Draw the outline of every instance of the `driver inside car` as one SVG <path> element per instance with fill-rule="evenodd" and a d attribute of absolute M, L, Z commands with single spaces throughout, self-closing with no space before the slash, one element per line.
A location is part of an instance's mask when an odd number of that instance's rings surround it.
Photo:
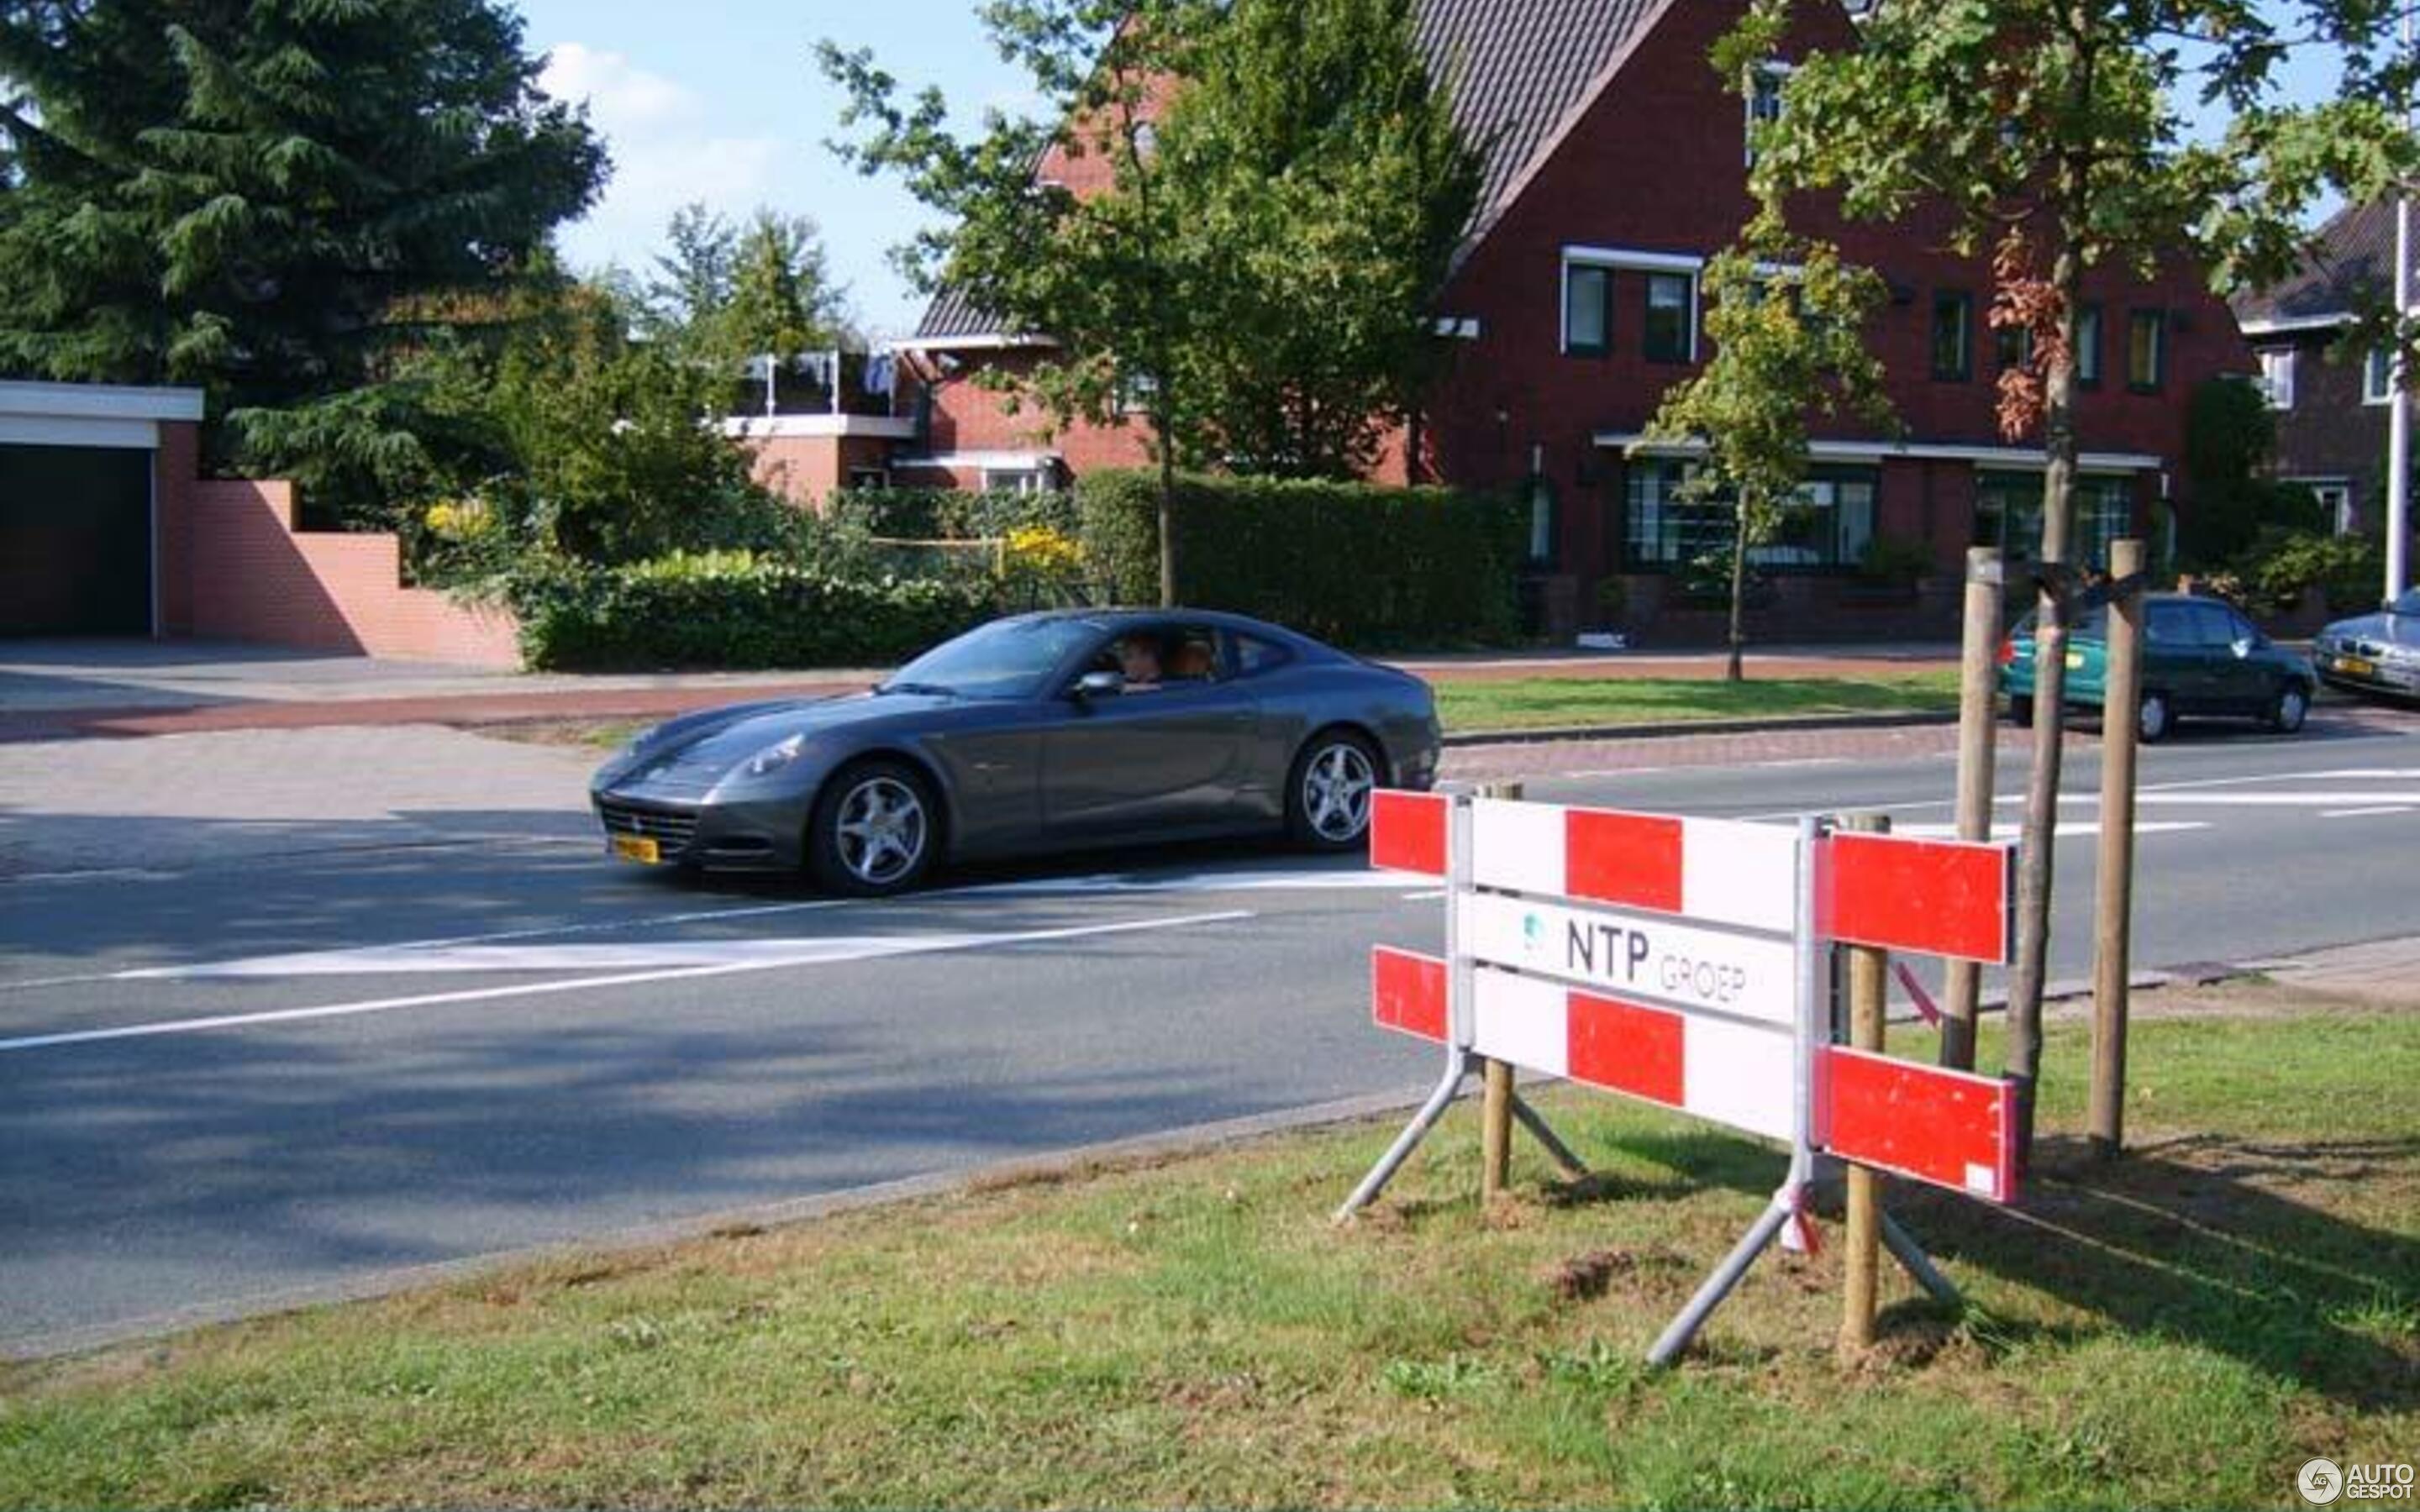
<path fill-rule="evenodd" d="M 1125 637 L 1118 644 L 1119 668 L 1130 690 L 1156 689 L 1162 676 L 1161 658 L 1154 637 L 1138 634 Z"/>

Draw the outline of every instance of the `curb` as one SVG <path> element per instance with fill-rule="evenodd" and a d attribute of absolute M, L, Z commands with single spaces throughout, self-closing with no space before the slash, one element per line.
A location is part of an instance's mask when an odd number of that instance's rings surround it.
<path fill-rule="evenodd" d="M 1955 724 L 1960 717 L 1953 711 L 1858 714 L 1689 721 L 1647 725 L 1563 726 L 1447 733 L 1441 739 L 1442 748 L 1545 743 L 1586 740 L 1656 739 L 1694 735 L 1889 729 Z"/>

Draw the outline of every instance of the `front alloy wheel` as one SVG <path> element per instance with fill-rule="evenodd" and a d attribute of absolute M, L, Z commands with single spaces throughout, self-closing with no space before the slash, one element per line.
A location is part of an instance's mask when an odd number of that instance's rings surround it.
<path fill-rule="evenodd" d="M 1320 849 L 1344 849 L 1361 841 L 1369 826 L 1372 795 L 1377 784 L 1375 764 L 1368 748 L 1356 737 L 1339 734 L 1316 741 L 1300 763 L 1290 795 L 1295 831 L 1303 841 Z"/>
<path fill-rule="evenodd" d="M 880 895 L 903 890 L 918 881 L 930 863 L 935 829 L 932 806 L 922 780 L 904 767 L 879 763 L 843 773 L 817 810 L 811 856 L 818 879 L 831 890 L 859 895 Z"/>
<path fill-rule="evenodd" d="M 2293 734 L 2302 729 L 2307 716 L 2309 704 L 2309 694 L 2300 683 L 2288 682 L 2281 688 L 2273 703 L 2266 721 L 2272 729 L 2281 733 Z"/>

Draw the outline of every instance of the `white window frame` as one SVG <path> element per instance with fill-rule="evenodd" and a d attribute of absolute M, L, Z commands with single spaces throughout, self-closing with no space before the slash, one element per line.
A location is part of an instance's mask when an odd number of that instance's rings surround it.
<path fill-rule="evenodd" d="M 1689 280 L 1688 324 L 1688 360 L 1697 361 L 1701 322 L 1702 273 L 1707 259 L 1699 255 L 1566 243 L 1562 248 L 1555 291 L 1558 302 L 1559 352 L 1570 353 L 1568 281 L 1574 267 L 1600 268 L 1607 271 L 1606 349 L 1611 351 L 1618 305 L 1612 274 L 1621 271 L 1686 275 Z"/>
<path fill-rule="evenodd" d="M 2337 476 L 2285 478 L 2280 481 L 2288 486 L 2305 487 L 2328 512 L 2331 531 L 2339 535 L 2350 533 L 2353 526 L 2351 480 Z"/>
<path fill-rule="evenodd" d="M 2290 411 L 2295 405 L 2297 353 L 2294 347 L 2265 348 L 2257 353 L 2261 367 L 2260 383 L 2267 408 L 2278 411 Z"/>
<path fill-rule="evenodd" d="M 2393 392 L 2393 358 L 2390 349 L 2380 347 L 2365 352 L 2363 366 L 2363 401 L 2365 405 L 2384 406 L 2391 402 Z"/>
<path fill-rule="evenodd" d="M 981 471 L 980 481 L 984 492 L 1002 491 L 1027 495 L 1054 491 L 1056 486 L 1055 470 L 1047 461 L 1027 466 L 1005 468 L 985 467 Z"/>

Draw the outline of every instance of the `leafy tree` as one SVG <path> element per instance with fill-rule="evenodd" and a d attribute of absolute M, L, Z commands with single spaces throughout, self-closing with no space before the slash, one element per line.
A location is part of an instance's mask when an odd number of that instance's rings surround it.
<path fill-rule="evenodd" d="M 322 468 L 323 483 L 363 486 L 414 439 L 412 391 L 390 387 L 398 356 L 489 318 L 489 299 L 537 263 L 552 227 L 586 209 L 605 175 L 605 153 L 580 114 L 541 95 L 518 18 L 492 0 L 17 0 L 0 9 L 0 129 L 14 181 L 0 201 L 0 367 L 59 379 L 204 384 L 215 414 L 233 419 L 246 465 L 285 469 L 313 455 L 355 459 Z"/>
<path fill-rule="evenodd" d="M 2030 330 L 2034 357 L 2003 378 L 2003 433 L 2041 436 L 2047 451 L 2037 632 L 2039 719 L 2022 837 L 2017 958 L 2009 987 L 2009 1069 L 2024 1088 L 2024 1126 L 2030 1145 L 2057 809 L 2078 424 L 2074 335 L 2086 268 L 2108 263 L 2149 270 L 2165 256 L 2195 259 L 2227 287 L 2283 277 L 2304 246 L 2305 213 L 2326 187 L 2363 200 L 2411 177 L 2416 156 L 2400 118 L 2412 70 L 2393 47 L 2394 8 L 2377 0 L 1880 0 L 1865 19 L 1862 46 L 1805 57 L 1784 85 L 1782 116 L 1761 133 L 1754 175 L 1761 193 L 1834 189 L 1852 216 L 1897 220 L 1925 203 L 1950 209 L 1962 248 L 1995 247 L 1994 325 Z M 1716 50 L 1717 66 L 1735 75 L 1779 50 L 1798 0 L 1752 0 L 1745 19 Z M 2344 60 L 2342 93 L 2323 105 L 2295 106 L 2283 98 L 2281 68 L 2297 47 L 2334 45 Z M 2178 100 L 2189 90 L 2233 112 L 2222 141 L 2193 140 Z"/>
<path fill-rule="evenodd" d="M 927 89 L 908 106 L 868 54 L 821 47 L 823 69 L 850 95 L 842 126 L 864 128 L 861 139 L 838 150 L 867 172 L 894 171 L 949 223 L 906 249 L 905 264 L 927 289 L 951 284 L 1010 330 L 1048 334 L 1058 345 L 1030 370 L 989 375 L 1058 425 L 1144 419 L 1160 473 L 1161 597 L 1172 600 L 1177 576 L 1171 514 L 1178 466 L 1216 461 L 1292 472 L 1343 472 L 1369 455 L 1373 422 L 1418 386 L 1428 306 L 1476 194 L 1476 169 L 1419 58 L 1405 0 L 993 0 L 984 16 L 1003 54 L 1027 68 L 1047 103 L 1044 122 L 987 116 L 980 137 L 953 136 L 939 94 Z"/>
<path fill-rule="evenodd" d="M 2320 534 L 2333 528 L 2308 487 L 2277 482 L 2264 476 L 2264 467 L 2274 450 L 2276 421 L 2259 389 L 2239 378 L 2211 378 L 2195 390 L 2188 413 L 2183 472 L 2188 504 L 2179 535 L 2181 563 L 2201 570 L 2235 565 L 2265 530 Z"/>
<path fill-rule="evenodd" d="M 842 342 L 849 332 L 841 290 L 831 282 L 826 254 L 814 221 L 760 208 L 743 228 L 694 203 L 676 210 L 667 231 L 669 249 L 654 259 L 657 271 L 641 295 L 639 324 L 649 335 L 690 357 L 732 366 L 769 352 L 784 359 Z"/>
<path fill-rule="evenodd" d="M 1852 412 L 1878 425 L 1891 423 L 1880 363 L 1864 346 L 1864 327 L 1887 292 L 1873 272 L 1843 265 L 1833 247 L 1789 234 L 1777 206 L 1768 204 L 1744 228 L 1737 242 L 1709 262 L 1703 280 L 1709 302 L 1704 324 L 1714 352 L 1699 376 L 1668 392 L 1642 441 L 1648 447 L 1688 441 L 1703 448 L 1706 459 L 1683 486 L 1684 498 L 1729 504 L 1734 518 L 1730 566 L 1727 679 L 1743 680 L 1744 598 L 1750 550 L 1770 540 L 1803 486 L 1809 463 L 1809 421 L 1834 413 Z"/>

